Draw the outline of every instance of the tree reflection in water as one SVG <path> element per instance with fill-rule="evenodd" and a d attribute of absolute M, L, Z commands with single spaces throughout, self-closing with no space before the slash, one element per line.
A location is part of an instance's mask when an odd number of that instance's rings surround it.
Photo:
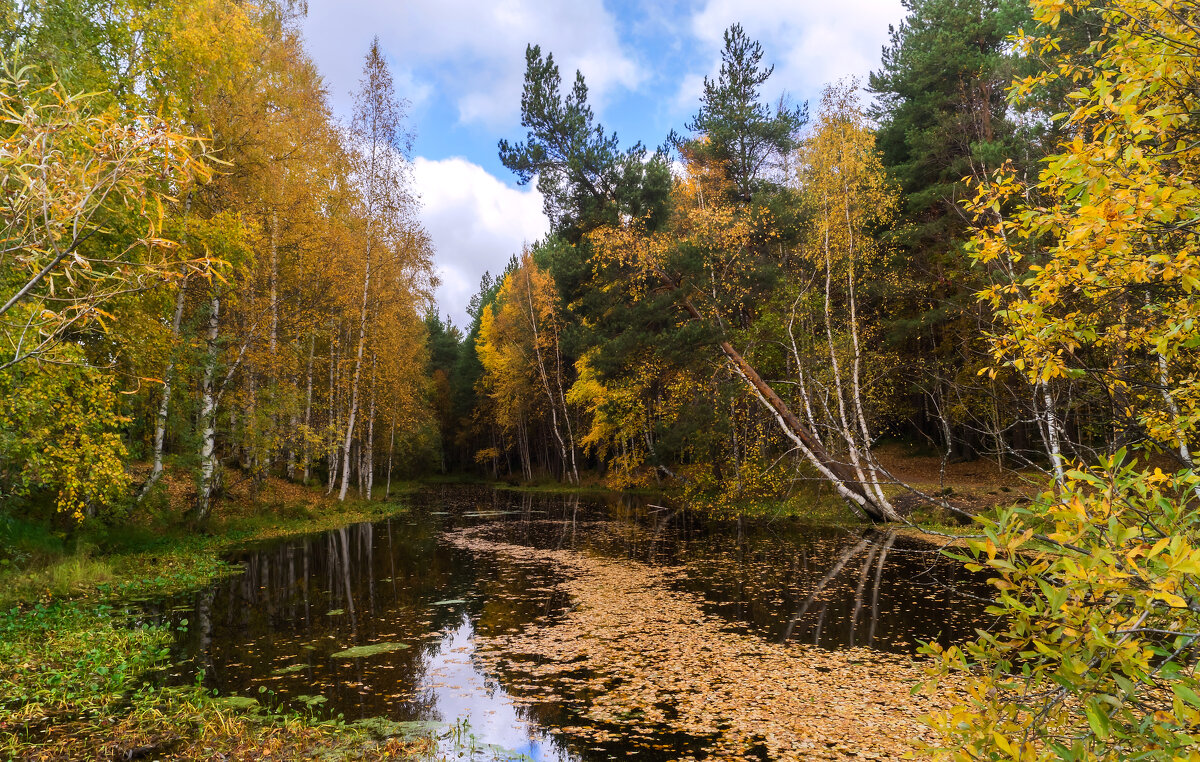
<path fill-rule="evenodd" d="M 562 571 L 546 563 L 470 553 L 443 540 L 446 529 L 485 523 L 492 538 L 536 548 L 574 550 L 645 563 L 685 567 L 679 586 L 703 596 L 709 609 L 745 631 L 772 640 L 794 639 L 828 648 L 866 646 L 886 651 L 913 652 L 916 639 L 960 640 L 986 621 L 976 595 L 989 595 L 986 583 L 917 541 L 874 530 L 851 532 L 790 522 L 714 521 L 655 499 L 562 497 L 449 486 L 417 494 L 411 515 L 253 547 L 233 557 L 245 571 L 185 600 L 168 601 L 163 610 L 176 619 L 192 619 L 176 648 L 181 661 L 175 679 L 190 680 L 203 668 L 205 682 L 223 694 L 251 696 L 291 708 L 313 707 L 319 713 L 355 719 L 381 717 L 400 722 L 467 722 L 479 741 L 519 751 L 535 759 L 597 759 L 634 750 L 615 742 L 596 746 L 553 732 L 577 721 L 557 702 L 536 698 L 503 670 L 487 675 L 473 657 L 476 635 L 498 635 L 556 619 L 570 602 L 559 589 Z M 405 645 L 357 659 L 334 656 L 352 646 L 398 643 Z M 676 750 L 635 749 L 639 759 L 676 758 Z"/>

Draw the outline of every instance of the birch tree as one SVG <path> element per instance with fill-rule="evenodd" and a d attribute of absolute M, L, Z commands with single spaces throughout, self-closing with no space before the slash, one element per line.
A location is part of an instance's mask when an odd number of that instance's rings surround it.
<path fill-rule="evenodd" d="M 351 450 L 357 420 L 364 353 L 367 340 L 368 314 L 373 258 L 381 241 L 394 237 L 410 202 L 407 189 L 408 167 L 407 157 L 411 141 L 403 126 L 404 104 L 396 97 L 391 75 L 376 37 L 368 51 L 350 126 L 353 176 L 359 188 L 363 210 L 362 295 L 357 328 L 357 342 L 352 373 L 347 421 L 342 444 L 342 470 L 339 500 L 344 500 L 349 487 Z"/>
<path fill-rule="evenodd" d="M 38 87 L 32 66 L 21 66 L 19 60 L 0 57 L 0 120 L 7 126 L 0 141 L 0 342 L 0 371 L 36 357 L 52 354 L 66 335 L 112 319 L 104 307 L 119 297 L 154 287 L 194 269 L 206 271 L 211 263 L 208 259 L 180 260 L 178 247 L 163 236 L 163 209 L 173 201 L 169 193 L 208 173 L 198 154 L 202 145 L 152 115 L 116 116 L 97 103 L 95 96 L 69 94 L 61 81 Z M 139 233 L 116 250 L 96 241 L 105 225 L 122 218 Z"/>
<path fill-rule="evenodd" d="M 872 132 L 858 104 L 853 82 L 826 87 L 813 131 L 798 154 L 799 188 L 803 202 L 812 214 L 812 223 L 799 260 L 807 262 L 816 278 L 794 278 L 801 283 L 824 283 L 813 303 L 820 327 L 798 344 L 795 333 L 788 331 L 797 374 L 796 385 L 808 419 L 825 432 L 826 447 L 836 443 L 855 479 L 869 495 L 875 508 L 888 520 L 900 518 L 883 487 L 895 482 L 875 458 L 870 393 L 887 373 L 872 363 L 866 338 L 876 338 L 879 330 L 865 325 L 859 283 L 867 277 L 877 284 L 886 278 L 881 250 L 871 232 L 888 223 L 897 206 L 897 194 L 889 187 Z M 803 288 L 797 296 L 797 304 L 804 298 Z M 814 351 L 800 351 L 802 343 Z"/>

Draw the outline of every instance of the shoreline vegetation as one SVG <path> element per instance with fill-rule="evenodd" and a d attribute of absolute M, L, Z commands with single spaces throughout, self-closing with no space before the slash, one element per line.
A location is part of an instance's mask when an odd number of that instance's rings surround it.
<path fill-rule="evenodd" d="M 5 545 L 10 556 L 0 568 L 0 691 L 0 757 L 26 759 L 120 758 L 124 756 L 184 759 L 221 753 L 239 758 L 272 752 L 292 758 L 322 756 L 344 759 L 428 759 L 437 751 L 434 734 L 415 737 L 381 737 L 379 727 L 315 719 L 304 714 L 278 714 L 242 697 L 214 696 L 200 686 L 159 687 L 149 676 L 164 664 L 173 634 L 164 626 L 137 622 L 135 602 L 198 588 L 241 570 L 222 561 L 225 555 L 248 544 L 397 516 L 409 511 L 403 496 L 424 486 L 458 484 L 550 494 L 613 494 L 617 491 L 595 484 L 569 489 L 443 478 L 394 484 L 390 501 L 338 500 L 319 486 L 305 487 L 269 477 L 256 488 L 252 479 L 230 472 L 230 483 L 201 533 L 187 522 L 172 521 L 169 511 L 143 526 L 125 527 L 119 538 L 94 525 L 78 526 L 69 540 L 8 525 Z M 806 519 L 796 516 L 796 501 L 749 512 L 752 517 L 769 519 L 787 516 L 817 523 L 862 524 L 836 500 Z M 189 492 L 188 475 L 166 471 L 162 491 L 178 496 Z"/>
<path fill-rule="evenodd" d="M 35 546 L 5 543 L 10 552 L 25 550 L 27 569 L 10 561 L 0 568 L 0 705 L 0 757 L 15 759 L 152 758 L 209 758 L 222 753 L 232 758 L 257 758 L 270 752 L 289 758 L 330 756 L 341 759 L 423 759 L 433 751 L 433 738 L 381 738 L 365 728 L 293 714 L 277 714 L 241 697 L 214 696 L 200 686 L 158 687 L 149 675 L 164 664 L 173 634 L 164 626 L 139 622 L 129 602 L 196 589 L 241 569 L 221 561 L 226 554 L 249 543 L 302 534 L 403 514 L 407 509 L 403 502 L 336 501 L 319 488 L 306 488 L 269 478 L 252 498 L 248 479 L 232 484 L 200 534 L 186 524 L 157 523 L 149 527 L 135 527 L 106 551 L 92 542 L 108 536 L 81 526 L 70 552 L 60 545 L 57 555 L 46 548 L 48 536 L 40 536 L 42 558 Z"/>

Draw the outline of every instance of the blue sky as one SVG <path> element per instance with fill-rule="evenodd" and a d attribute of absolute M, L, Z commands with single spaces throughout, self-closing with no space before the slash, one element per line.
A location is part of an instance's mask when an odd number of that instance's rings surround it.
<path fill-rule="evenodd" d="M 310 0 L 304 31 L 310 52 L 324 75 L 335 112 L 345 117 L 371 37 L 377 35 L 392 67 L 399 95 L 410 101 L 409 121 L 416 134 L 414 176 L 423 204 L 422 219 L 437 249 L 440 309 L 461 326 L 466 320 L 465 306 L 485 270 L 496 271 L 526 243 L 540 238 L 548 229 L 536 190 L 519 187 L 497 159 L 498 139 L 522 140 L 519 106 L 526 43 L 534 43 L 553 54 L 567 83 L 580 68 L 589 84 L 592 104 L 602 124 L 628 144 L 639 140 L 654 148 L 672 128 L 680 130 L 697 108 L 703 77 L 717 73 L 723 30 L 736 20 L 765 47 L 765 60 L 777 66 L 766 92 L 773 100 L 785 92 L 795 101 L 815 101 L 824 83 L 850 76 L 864 77 L 876 66 L 890 25 L 898 23 L 905 15 L 900 0 L 715 0 L 643 2 L 624 0 L 442 0 Z"/>

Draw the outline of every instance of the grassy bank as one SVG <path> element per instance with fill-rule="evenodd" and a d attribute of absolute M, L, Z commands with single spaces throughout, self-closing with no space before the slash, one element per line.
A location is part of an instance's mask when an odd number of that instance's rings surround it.
<path fill-rule="evenodd" d="M 970 534 L 978 528 L 963 516 L 936 504 L 943 500 L 970 515 L 988 514 L 1007 506 L 1024 503 L 1044 487 L 1044 474 L 1007 469 L 990 460 L 950 461 L 935 453 L 902 443 L 890 443 L 876 448 L 874 455 L 898 483 L 884 488 L 889 497 L 911 524 L 902 531 L 916 535 L 923 529 L 940 534 Z M 487 486 L 524 493 L 663 496 L 717 518 L 787 519 L 825 526 L 857 526 L 871 523 L 855 515 L 826 481 L 813 473 L 806 479 L 781 479 L 773 485 L 765 483 L 740 492 L 705 476 L 658 487 L 618 490 L 610 488 L 599 474 L 584 472 L 579 485 L 564 484 L 545 476 L 531 481 L 488 481 Z M 679 476 L 688 477 L 688 468 L 678 468 Z M 695 467 L 689 476 L 698 476 Z"/>
<path fill-rule="evenodd" d="M 135 596 L 161 594 L 194 587 L 230 570 L 219 560 L 228 550 L 252 541 L 325 530 L 356 522 L 374 520 L 404 511 L 398 497 L 386 502 L 349 499 L 344 503 L 325 496 L 322 491 L 271 479 L 253 494 L 244 488 L 234 489 L 217 505 L 210 520 L 199 527 L 174 511 L 150 510 L 133 519 L 87 524 L 69 533 L 57 533 L 43 525 L 20 523 L 8 518 L 8 527 L 0 526 L 0 538 L 11 557 L 0 567 L 0 607 L 41 598 Z M 408 485 L 393 493 L 402 495 Z"/>
<path fill-rule="evenodd" d="M 165 664 L 173 634 L 165 626 L 140 622 L 125 600 L 189 590 L 237 570 L 220 560 L 228 551 L 252 541 L 313 532 L 404 512 L 403 502 L 331 501 L 319 491 L 271 480 L 255 490 L 235 483 L 204 527 L 194 526 L 167 512 L 148 510 L 140 520 L 85 526 L 65 538 L 44 527 L 7 520 L 4 530 L 5 564 L 0 569 L 0 759 L 26 759 L 245 758 L 397 759 L 430 758 L 435 747 L 432 738 L 389 738 L 385 729 L 269 713 L 244 698 L 213 696 L 199 685 L 163 688 L 149 678 Z"/>

